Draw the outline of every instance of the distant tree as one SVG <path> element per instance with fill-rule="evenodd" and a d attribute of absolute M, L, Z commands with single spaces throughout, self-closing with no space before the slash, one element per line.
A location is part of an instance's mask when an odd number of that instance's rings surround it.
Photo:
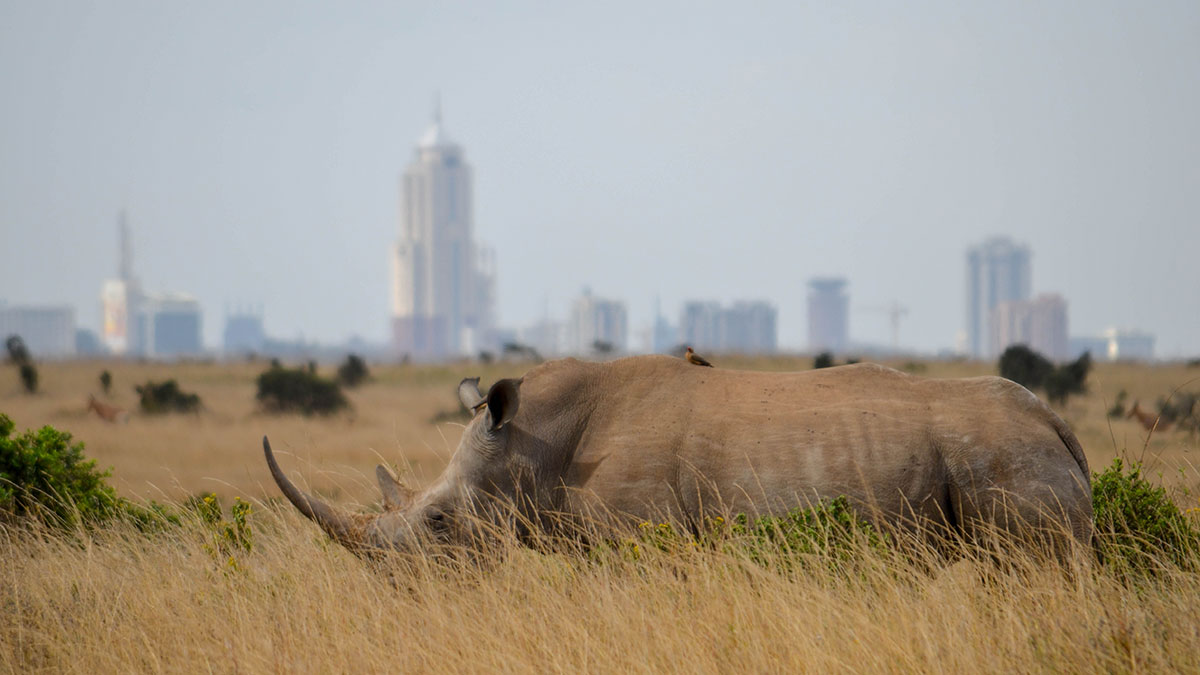
<path fill-rule="evenodd" d="M 1025 345 L 1013 345 L 1006 349 L 999 361 L 1000 375 L 1030 389 L 1041 389 L 1045 391 L 1048 399 L 1054 403 L 1065 404 L 1070 395 L 1083 393 L 1086 389 L 1086 380 L 1092 365 L 1090 353 L 1085 353 L 1073 362 L 1057 367 L 1047 358 Z"/>
<path fill-rule="evenodd" d="M 1069 396 L 1073 394 L 1083 394 L 1086 390 L 1086 380 L 1091 368 L 1092 362 L 1090 353 L 1086 352 L 1073 362 L 1054 368 L 1047 376 L 1043 384 L 1048 397 L 1054 403 L 1065 404 Z"/>
<path fill-rule="evenodd" d="M 99 377 L 100 384 L 104 394 L 108 395 L 110 393 L 112 382 L 112 374 L 107 370 L 103 370 Z"/>
<path fill-rule="evenodd" d="M 349 354 L 346 359 L 337 369 L 337 381 L 344 386 L 351 388 L 357 387 L 360 384 L 368 377 L 368 370 L 365 362 L 362 358 L 355 354 Z"/>
<path fill-rule="evenodd" d="M 147 414 L 185 413 L 198 412 L 202 404 L 198 394 L 183 392 L 174 378 L 161 382 L 148 381 L 145 385 L 135 386 L 135 390 L 139 396 L 140 409 Z"/>
<path fill-rule="evenodd" d="M 15 365 L 19 365 L 32 362 L 32 358 L 22 338 L 18 335 L 9 335 L 5 343 L 7 349 L 9 361 Z"/>
<path fill-rule="evenodd" d="M 266 411 L 274 413 L 298 413 L 306 416 L 319 415 L 330 415 L 350 406 L 337 382 L 320 377 L 310 369 L 271 368 L 260 374 L 257 380 L 257 399 Z"/>
<path fill-rule="evenodd" d="M 492 363 L 495 359 L 494 355 L 491 351 L 487 350 L 481 350 L 478 354 L 478 358 L 480 362 L 484 364 L 488 364 Z"/>
<path fill-rule="evenodd" d="M 534 347 L 517 342 L 507 342 L 502 345 L 502 353 L 505 358 L 525 359 L 539 362 L 542 360 L 540 355 Z"/>
<path fill-rule="evenodd" d="M 1038 389 L 1042 388 L 1047 378 L 1054 368 L 1053 364 L 1043 356 L 1025 345 L 1020 344 L 1008 347 L 1001 356 L 999 362 L 1000 376 L 1018 383 L 1029 389 Z"/>
<path fill-rule="evenodd" d="M 598 339 L 593 341 L 592 348 L 594 352 L 600 355 L 609 355 L 615 351 L 615 346 L 610 342 Z"/>
<path fill-rule="evenodd" d="M 26 392 L 30 394 L 36 393 L 38 388 L 38 382 L 39 378 L 37 368 L 30 362 L 24 362 L 19 365 L 19 373 L 22 384 Z"/>
<path fill-rule="evenodd" d="M 317 364 L 316 360 L 309 360 L 308 363 L 308 369 L 309 373 L 315 375 L 317 372 Z"/>
<path fill-rule="evenodd" d="M 834 357 L 832 353 L 827 351 L 825 351 L 816 355 L 813 362 L 813 369 L 819 369 L 831 367 L 834 365 Z"/>

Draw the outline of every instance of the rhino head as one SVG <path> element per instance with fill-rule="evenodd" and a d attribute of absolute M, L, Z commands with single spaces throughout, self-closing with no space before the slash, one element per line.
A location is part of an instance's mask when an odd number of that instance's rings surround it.
<path fill-rule="evenodd" d="M 440 477 L 425 490 L 415 491 L 401 485 L 382 464 L 376 468 L 376 474 L 382 492 L 385 511 L 378 515 L 352 514 L 331 506 L 296 487 L 281 470 L 265 436 L 264 453 L 273 478 L 287 499 L 304 515 L 315 522 L 332 538 L 353 551 L 363 553 L 382 550 L 412 551 L 426 543 L 457 545 L 467 544 L 480 535 L 478 530 L 480 509 L 511 498 L 519 491 L 520 475 L 510 460 L 514 418 L 519 405 L 521 379 L 506 379 L 496 382 L 484 396 L 478 389 L 478 377 L 461 381 L 458 391 L 461 402 L 473 415 L 451 460 Z"/>

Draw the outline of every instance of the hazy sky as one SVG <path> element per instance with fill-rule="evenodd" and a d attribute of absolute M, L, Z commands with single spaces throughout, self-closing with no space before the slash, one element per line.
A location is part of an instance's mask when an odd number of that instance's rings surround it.
<path fill-rule="evenodd" d="M 549 312 L 561 316 L 582 287 L 628 302 L 632 329 L 649 323 L 656 294 L 673 321 L 684 299 L 768 298 L 778 306 L 781 345 L 804 347 L 807 279 L 838 274 L 850 279 L 852 339 L 888 343 L 887 317 L 867 309 L 897 300 L 912 309 L 901 325 L 902 344 L 925 350 L 951 346 L 964 324 L 965 248 L 993 234 L 1006 234 L 1032 246 L 1034 292 L 1060 291 L 1069 301 L 1071 334 L 1091 334 L 1115 324 L 1155 332 L 1160 355 L 1200 355 L 1200 2 L 784 3 L 531 3 L 479 8 L 460 3 L 215 2 L 0 0 L 0 297 L 11 303 L 70 303 L 85 327 L 98 328 L 100 284 L 116 272 L 116 214 L 126 206 L 134 233 L 135 268 L 146 289 L 190 292 L 204 302 L 206 343 L 219 345 L 226 303 L 263 303 L 270 335 L 336 341 L 355 335 L 383 341 L 389 314 L 389 248 L 397 237 L 398 180 L 430 118 L 434 91 L 443 95 L 445 126 L 474 167 L 477 236 L 498 250 L 500 321 L 516 327 Z"/>

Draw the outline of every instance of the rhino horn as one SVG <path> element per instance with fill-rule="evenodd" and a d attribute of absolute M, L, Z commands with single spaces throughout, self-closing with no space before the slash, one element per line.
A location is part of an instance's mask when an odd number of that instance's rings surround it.
<path fill-rule="evenodd" d="M 413 494 L 412 490 L 399 483 L 383 465 L 377 465 L 376 472 L 377 478 L 382 494 L 385 509 L 390 510 L 398 508 L 410 501 Z"/>
<path fill-rule="evenodd" d="M 287 498 L 303 515 L 317 523 L 329 536 L 348 548 L 354 550 L 361 544 L 360 537 L 353 518 L 336 510 L 323 502 L 297 488 L 284 474 L 277 463 L 266 436 L 264 436 L 263 443 L 265 457 L 274 480 Z"/>

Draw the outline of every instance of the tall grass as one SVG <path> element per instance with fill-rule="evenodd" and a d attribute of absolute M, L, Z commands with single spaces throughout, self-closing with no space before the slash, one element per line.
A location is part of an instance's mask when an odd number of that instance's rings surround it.
<path fill-rule="evenodd" d="M 213 554 L 211 524 L 199 517 L 185 518 L 182 526 L 146 535 L 128 523 L 63 538 L 31 527 L 5 528 L 0 534 L 0 637 L 0 663 L 8 672 L 198 672 L 405 672 L 438 670 L 477 672 L 764 672 L 1193 671 L 1200 667 L 1200 577 L 1163 560 L 1160 574 L 1133 585 L 1081 555 L 1062 566 L 1015 553 L 998 566 L 989 553 L 929 567 L 874 547 L 864 547 L 851 563 L 794 567 L 767 565 L 732 547 L 644 548 L 634 557 L 613 548 L 600 557 L 537 551 L 507 542 L 477 564 L 450 567 L 403 555 L 367 563 L 333 544 L 290 510 L 260 504 L 256 507 L 254 545 L 232 565 L 225 554 Z"/>

